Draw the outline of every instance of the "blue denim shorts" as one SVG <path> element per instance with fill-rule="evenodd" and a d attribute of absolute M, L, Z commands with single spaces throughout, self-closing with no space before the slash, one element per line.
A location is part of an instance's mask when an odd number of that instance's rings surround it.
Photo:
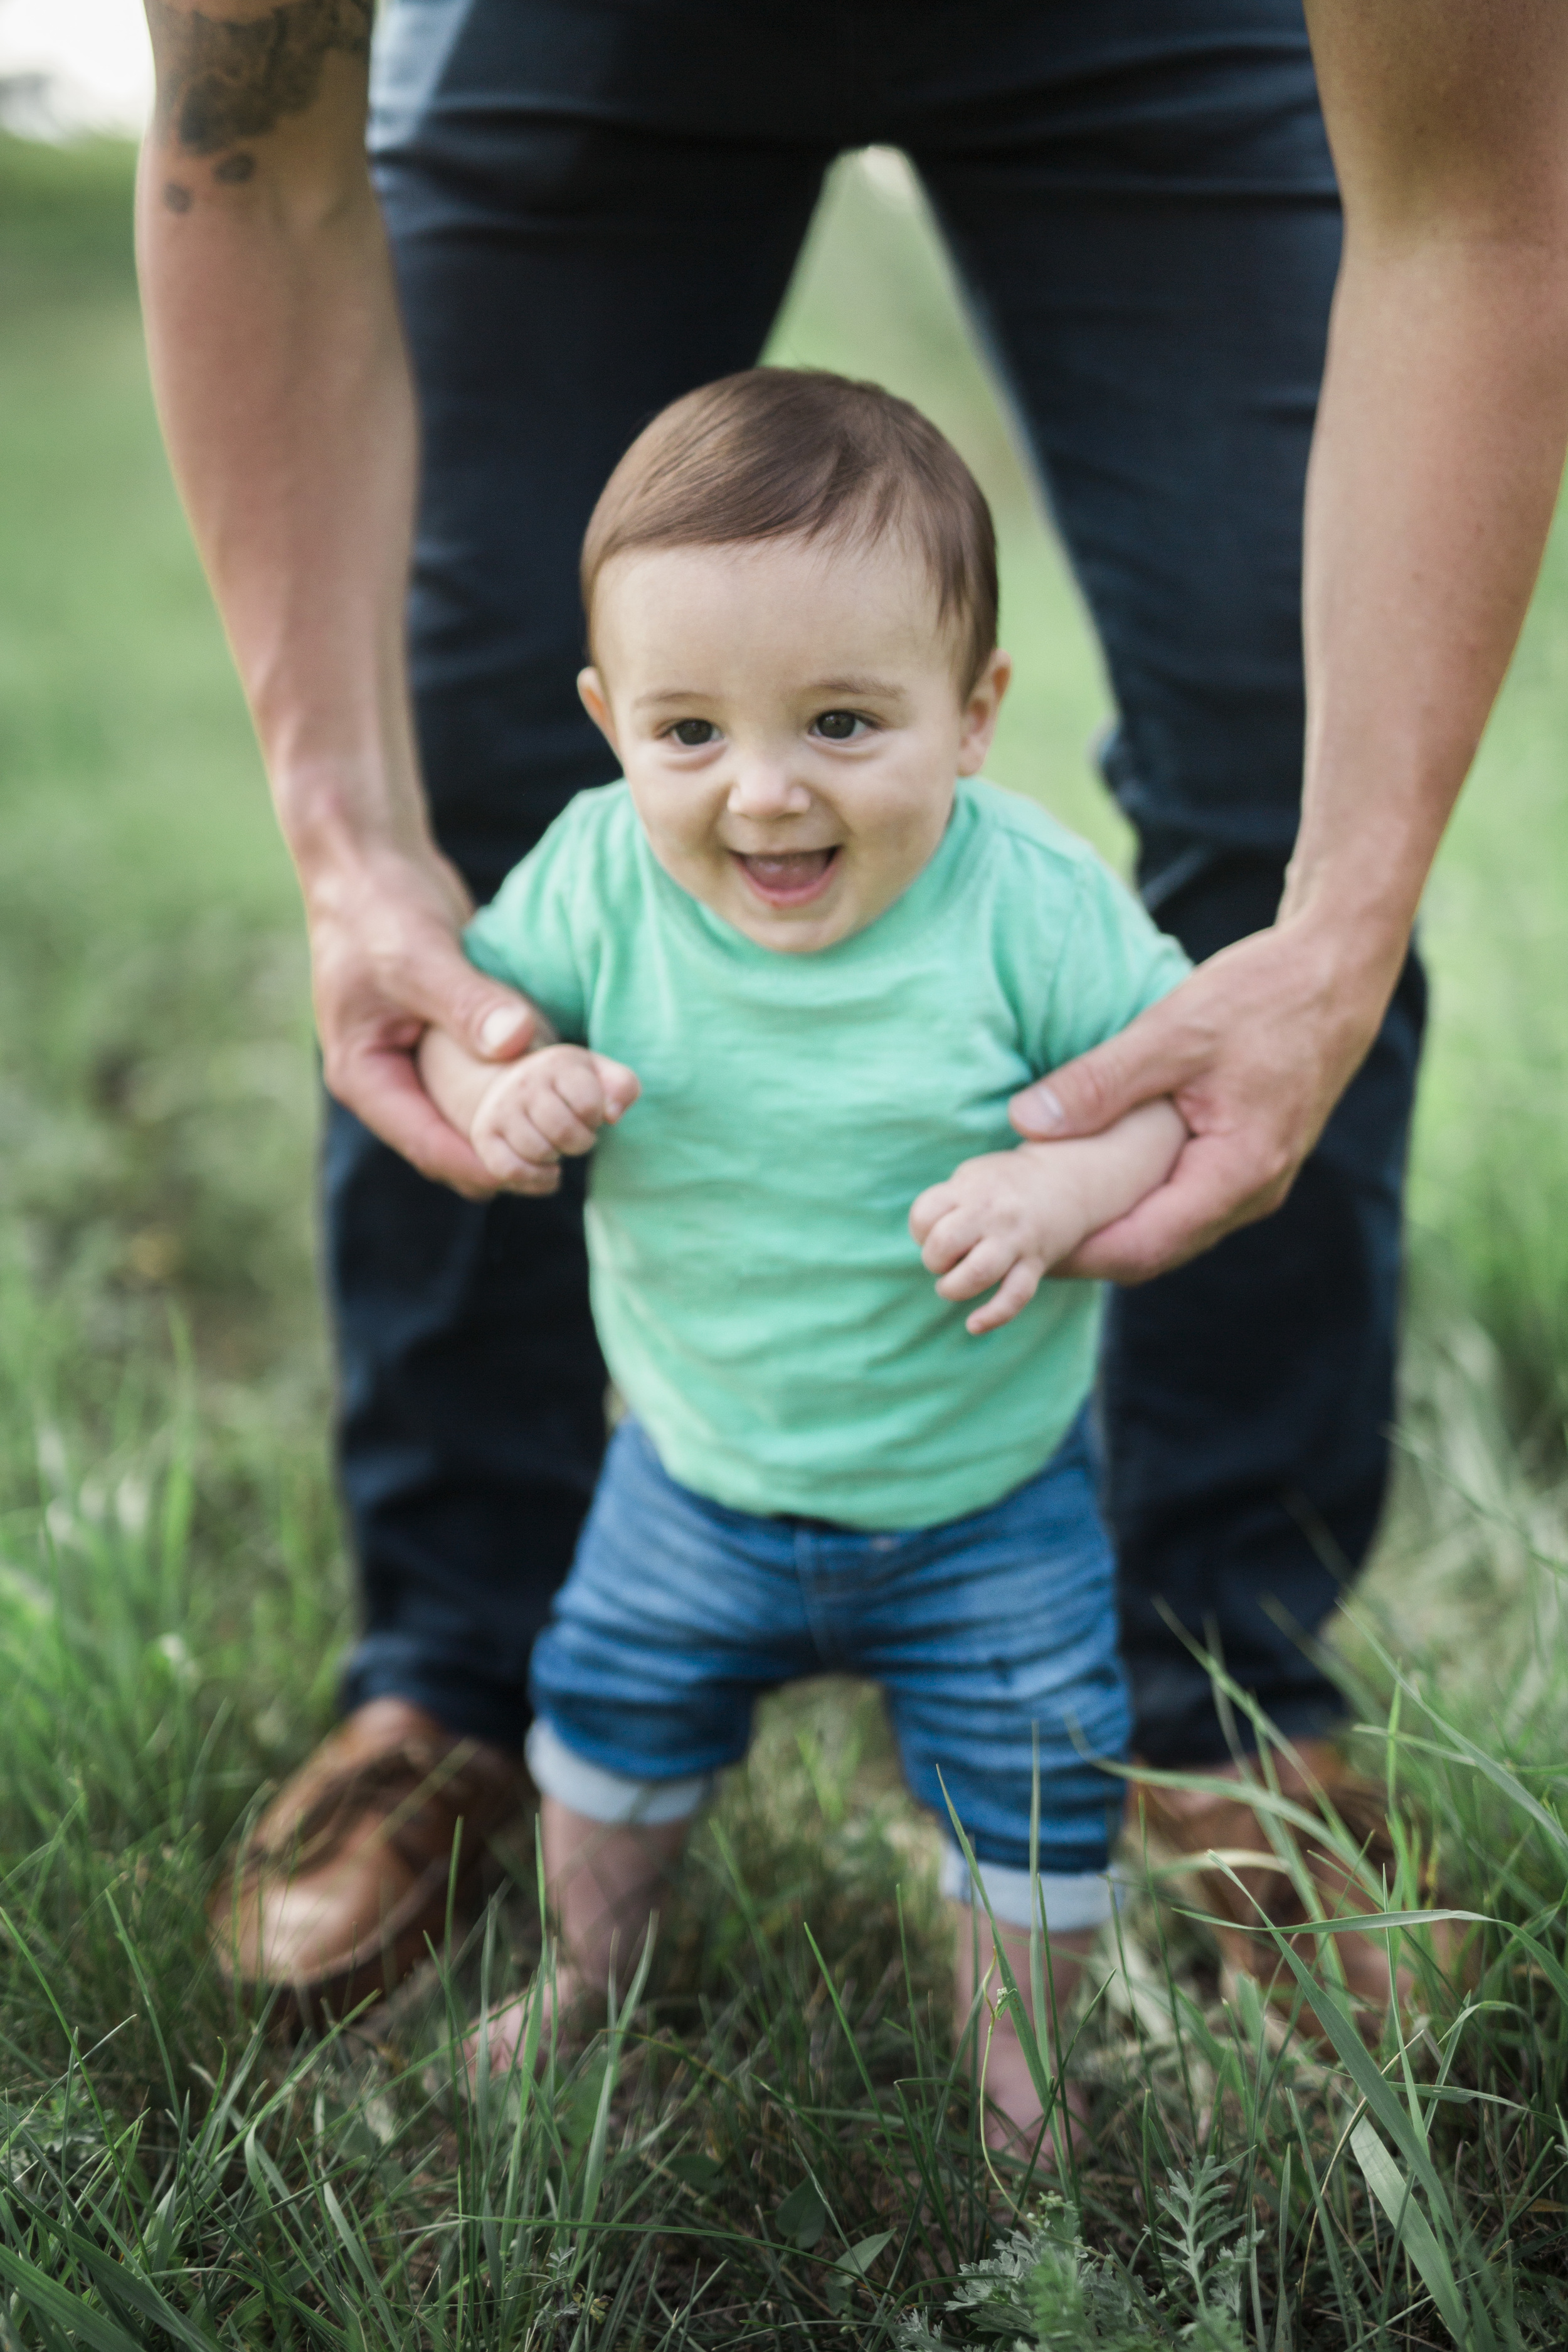
<path fill-rule="evenodd" d="M 1089 1440 L 1083 1417 L 1042 1472 L 985 1510 L 930 1529 L 872 1533 L 804 1519 L 749 1516 L 710 1500 L 672 1481 L 635 1421 L 616 1429 L 568 1580 L 532 1654 L 531 1692 L 538 1720 L 529 1753 L 542 1788 L 592 1818 L 678 1819 L 700 1803 L 709 1775 L 745 1757 L 756 1698 L 790 1681 L 826 1672 L 861 1675 L 882 1686 L 910 1789 L 946 1824 L 950 1798 L 1003 1917 L 1020 1907 L 1011 1877 L 1029 1869 L 1031 1797 L 1038 1761 L 1038 1871 L 1048 1881 L 1102 1879 L 1121 1786 L 1101 1765 L 1124 1757 L 1130 1721 L 1119 1653 L 1114 1563 L 1099 1514 Z M 1109 1897 L 1061 1887 L 1047 1916 L 1062 1928 L 1105 1916 Z M 616 1797 L 635 1782 L 643 1802 Z"/>

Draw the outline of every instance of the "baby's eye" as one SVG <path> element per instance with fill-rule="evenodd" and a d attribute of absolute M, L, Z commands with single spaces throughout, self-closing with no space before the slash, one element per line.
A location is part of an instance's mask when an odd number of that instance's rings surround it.
<path fill-rule="evenodd" d="M 673 738 L 683 746 L 689 748 L 700 747 L 715 740 L 719 731 L 712 722 L 700 719 L 689 719 L 676 722 L 669 731 Z"/>
<path fill-rule="evenodd" d="M 831 710 L 819 715 L 813 723 L 813 731 L 830 741 L 846 741 L 853 740 L 868 723 L 858 714 L 845 710 Z"/>

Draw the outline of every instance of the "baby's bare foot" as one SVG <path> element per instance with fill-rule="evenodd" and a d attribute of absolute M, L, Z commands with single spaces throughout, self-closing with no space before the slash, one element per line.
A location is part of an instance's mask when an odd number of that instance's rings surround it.
<path fill-rule="evenodd" d="M 1030 2082 L 1027 2100 L 1019 2102 L 1033 2111 L 1027 2124 L 1018 2122 L 1005 2105 L 999 2103 L 995 2089 L 989 2084 L 984 2132 L 986 2145 L 991 2153 L 1019 2165 L 1029 2164 L 1037 2173 L 1051 2174 L 1059 2169 L 1068 2146 L 1080 2161 L 1089 2152 L 1092 2144 L 1089 2125 L 1089 2104 L 1087 2090 L 1078 2083 L 1068 2083 L 1062 2089 L 1047 2126 L 1042 2134 L 1043 2112 Z"/>
<path fill-rule="evenodd" d="M 1089 2148 L 1088 2093 L 1083 2085 L 1073 2081 L 1060 2084 L 1049 2125 L 1042 2136 L 1043 2108 L 1034 2077 L 1018 2038 L 1003 2023 L 993 2032 L 984 2052 L 983 2087 L 985 2104 L 984 2134 L 986 2145 L 993 2153 L 1022 2162 L 1032 2160 L 1043 2173 L 1058 2169 L 1067 2142 L 1079 2158 Z"/>
<path fill-rule="evenodd" d="M 492 2084 L 504 2082 L 527 2062 L 531 2040 L 534 2046 L 534 2065 L 541 2064 L 553 2045 L 558 2049 L 570 2032 L 573 2015 L 580 2000 L 580 1988 L 574 1974 L 559 1967 L 549 1975 L 542 1969 L 523 1993 L 488 2011 L 462 2045 L 463 2079 L 471 2096 L 484 2074 Z"/>

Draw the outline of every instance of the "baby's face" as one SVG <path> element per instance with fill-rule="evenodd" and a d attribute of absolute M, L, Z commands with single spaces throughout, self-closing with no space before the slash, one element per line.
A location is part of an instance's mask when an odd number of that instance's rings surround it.
<path fill-rule="evenodd" d="M 859 551 L 783 540 L 751 546 L 637 551 L 606 564 L 596 589 L 594 623 L 598 665 L 578 681 L 585 704 L 616 749 L 654 854 L 678 883 L 752 940 L 787 953 L 823 950 L 870 923 L 901 894 L 934 854 L 952 813 L 955 777 L 978 772 L 987 753 L 1010 664 L 997 653 L 971 693 L 961 694 L 951 633 L 938 625 L 935 598 L 920 561 L 895 540 Z"/>

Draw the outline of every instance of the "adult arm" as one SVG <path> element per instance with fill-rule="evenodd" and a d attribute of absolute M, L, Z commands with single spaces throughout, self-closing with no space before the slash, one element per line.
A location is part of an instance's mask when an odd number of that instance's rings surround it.
<path fill-rule="evenodd" d="M 431 838 L 418 772 L 405 669 L 404 613 L 417 463 L 414 399 L 388 254 L 363 152 L 371 0 L 147 0 L 159 86 L 138 189 L 138 247 L 153 383 L 175 476 L 226 625 L 259 737 L 281 826 L 300 875 L 310 937 L 317 1020 L 329 1088 L 423 1171 L 476 1194 L 493 1188 L 468 1141 L 444 1119 L 419 1083 L 414 1052 L 425 1024 L 437 1022 L 485 1058 L 505 1059 L 527 1044 L 531 1016 L 522 998 L 469 967 L 457 943 L 468 897 Z"/>
<path fill-rule="evenodd" d="M 1303 816 L 1276 925 L 1220 952 L 1122 1034 L 1016 1099 L 1014 1122 L 1026 1136 L 1090 1133 L 1140 1100 L 1172 1094 L 1192 1134 L 1167 1184 L 1077 1254 L 1071 1271 L 1134 1281 L 1165 1269 L 1278 1205 L 1375 1035 L 1405 959 L 1422 887 L 1512 652 L 1538 570 L 1568 439 L 1568 7 L 1552 0 L 1306 0 L 1322 100 L 1344 203 L 1345 241 L 1307 489 L 1303 600 L 1308 711 Z"/>

